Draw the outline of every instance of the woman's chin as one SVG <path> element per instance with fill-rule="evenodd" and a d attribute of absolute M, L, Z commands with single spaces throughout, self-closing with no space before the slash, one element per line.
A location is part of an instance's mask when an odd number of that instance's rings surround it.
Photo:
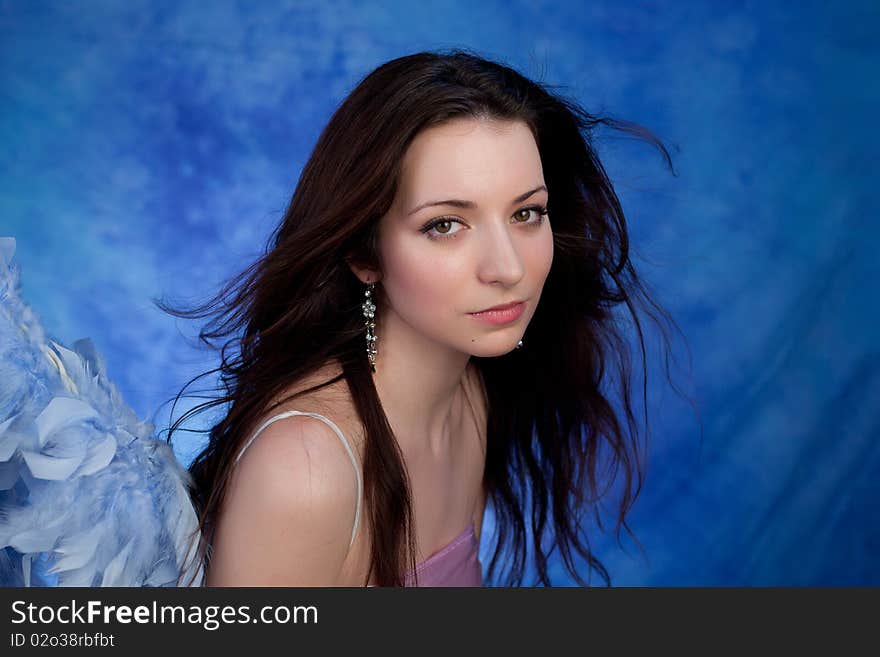
<path fill-rule="evenodd" d="M 472 344 L 470 350 L 472 356 L 487 358 L 503 356 L 511 352 L 516 349 L 520 337 L 513 340 L 508 339 L 501 341 L 486 341 L 480 345 Z"/>

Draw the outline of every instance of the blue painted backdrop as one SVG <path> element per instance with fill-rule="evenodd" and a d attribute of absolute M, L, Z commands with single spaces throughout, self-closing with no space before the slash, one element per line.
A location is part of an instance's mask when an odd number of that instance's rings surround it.
<path fill-rule="evenodd" d="M 67 344 L 89 335 L 105 356 L 110 375 L 138 414 L 167 429 L 171 398 L 190 377 L 216 365 L 211 354 L 190 347 L 197 326 L 175 321 L 149 303 L 157 295 L 200 301 L 257 255 L 281 215 L 315 139 L 337 104 L 363 75 L 388 59 L 420 50 L 454 46 L 472 47 L 577 97 L 587 108 L 643 123 L 673 146 L 677 178 L 665 170 L 655 150 L 630 141 L 606 138 L 599 147 L 630 219 L 637 266 L 682 327 L 693 355 L 692 381 L 686 388 L 700 407 L 704 438 L 691 408 L 665 387 L 653 347 L 649 384 L 651 428 L 649 476 L 629 523 L 645 549 L 594 535 L 591 542 L 617 585 L 797 585 L 880 584 L 880 378 L 878 374 L 877 211 L 878 17 L 877 2 L 824 3 L 534 2 L 439 2 L 424 10 L 408 2 L 177 3 L 155 2 L 0 2 L 0 232 L 17 238 L 24 294 L 55 338 Z M 178 444 L 178 456 L 187 463 L 200 444 Z M 554 561 L 554 585 L 571 583 Z"/>

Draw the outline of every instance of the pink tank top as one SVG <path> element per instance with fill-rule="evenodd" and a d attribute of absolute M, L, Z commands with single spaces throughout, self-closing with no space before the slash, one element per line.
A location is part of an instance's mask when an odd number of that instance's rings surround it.
<path fill-rule="evenodd" d="M 443 548 L 417 565 L 415 572 L 418 576 L 418 587 L 482 587 L 482 569 L 478 554 L 479 546 L 475 533 L 474 523 L 472 521 L 465 530 Z M 412 569 L 406 573 L 405 586 L 415 586 Z"/>
<path fill-rule="evenodd" d="M 482 587 L 482 567 L 478 557 L 479 545 L 476 537 L 474 524 L 472 521 L 465 529 L 449 543 L 417 565 L 415 570 L 419 587 Z M 236 459 L 236 464 L 245 451 L 265 427 L 280 419 L 296 415 L 303 415 L 320 419 L 333 429 L 342 442 L 354 467 L 358 489 L 358 498 L 349 548 L 354 543 L 360 514 L 362 493 L 362 482 L 361 471 L 351 446 L 337 425 L 328 418 L 318 413 L 290 410 L 271 417 L 259 427 L 241 449 Z M 405 586 L 415 586 L 414 571 L 410 570 L 405 575 Z"/>

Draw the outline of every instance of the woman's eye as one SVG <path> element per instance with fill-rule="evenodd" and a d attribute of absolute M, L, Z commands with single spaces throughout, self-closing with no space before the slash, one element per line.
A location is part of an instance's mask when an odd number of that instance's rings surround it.
<path fill-rule="evenodd" d="M 531 222 L 537 224 L 541 223 L 548 212 L 546 207 L 533 206 L 531 207 L 523 208 L 517 211 L 513 216 L 517 219 L 524 219 L 521 221 L 517 221 L 517 223 L 529 223 L 528 221 L 534 212 L 535 217 L 535 221 Z"/>
<path fill-rule="evenodd" d="M 431 239 L 444 239 L 456 235 L 460 230 L 453 230 L 454 223 L 461 225 L 461 222 L 448 218 L 441 218 L 429 223 L 421 230 Z"/>

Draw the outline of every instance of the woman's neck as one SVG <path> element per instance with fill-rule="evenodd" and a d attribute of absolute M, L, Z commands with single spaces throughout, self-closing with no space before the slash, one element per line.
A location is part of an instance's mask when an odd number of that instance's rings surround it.
<path fill-rule="evenodd" d="M 376 371 L 373 375 L 378 394 L 394 431 L 403 445 L 420 450 L 428 448 L 436 454 L 442 453 L 453 431 L 459 426 L 463 405 L 463 382 L 470 356 L 429 340 L 396 318 L 388 318 L 381 326 L 377 346 Z"/>

